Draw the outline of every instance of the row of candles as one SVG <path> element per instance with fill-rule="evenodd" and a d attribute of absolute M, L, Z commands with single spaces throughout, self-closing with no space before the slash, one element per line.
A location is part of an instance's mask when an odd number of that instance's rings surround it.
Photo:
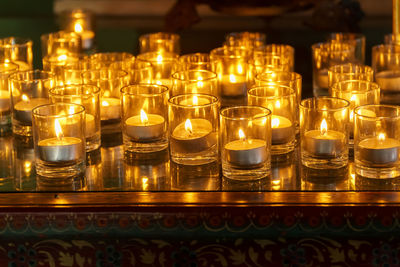
<path fill-rule="evenodd" d="M 13 133 L 20 136 L 33 136 L 37 158 L 36 164 L 39 175 L 55 177 L 69 176 L 81 172 L 84 167 L 85 152 L 100 148 L 100 135 L 114 136 L 122 130 L 125 149 L 130 152 L 149 153 L 169 148 L 172 160 L 178 163 L 196 165 L 221 160 L 224 176 L 234 179 L 258 179 L 269 175 L 271 155 L 282 155 L 293 151 L 296 144 L 296 135 L 300 133 L 301 160 L 305 166 L 318 169 L 345 167 L 348 161 L 348 145 L 354 145 L 356 166 L 359 174 L 373 178 L 388 178 L 400 175 L 398 126 L 399 106 L 379 105 L 381 95 L 396 95 L 396 44 L 376 46 L 373 50 L 373 68 L 363 65 L 365 50 L 365 37 L 358 35 L 335 34 L 329 41 L 313 46 L 314 93 L 319 96 L 326 94 L 333 96 L 301 100 L 301 75 L 294 72 L 294 49 L 288 45 L 266 44 L 263 33 L 233 33 L 228 35 L 223 47 L 214 49 L 208 54 L 194 54 L 179 56 L 179 35 L 166 33 L 145 34 L 139 38 L 141 52 L 136 58 L 128 53 L 98 53 L 87 56 L 77 53 L 82 50 L 81 35 L 71 32 L 58 32 L 42 36 L 43 70 L 30 71 L 32 60 L 31 41 L 24 53 L 11 54 L 1 66 L 2 84 L 10 89 L 0 93 L 3 125 L 9 125 L 11 112 Z M 16 38 L 7 38 L 2 42 L 10 46 L 24 47 Z"/>

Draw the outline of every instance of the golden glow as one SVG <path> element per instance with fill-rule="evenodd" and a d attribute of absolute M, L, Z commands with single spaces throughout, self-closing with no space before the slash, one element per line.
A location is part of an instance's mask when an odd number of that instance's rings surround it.
<path fill-rule="evenodd" d="M 55 119 L 54 125 L 55 129 L 55 132 L 58 139 L 62 139 L 63 138 L 63 134 L 61 126 L 58 119 Z"/>
<path fill-rule="evenodd" d="M 103 95 L 105 97 L 109 97 L 111 93 L 110 92 L 109 90 L 106 90 Z"/>
<path fill-rule="evenodd" d="M 190 119 L 187 119 L 185 122 L 185 130 L 190 134 L 192 134 L 193 133 L 192 126 Z"/>
<path fill-rule="evenodd" d="M 76 22 L 74 26 L 74 31 L 78 33 L 82 33 L 83 32 L 83 28 L 81 24 L 78 22 Z"/>
<path fill-rule="evenodd" d="M 384 133 L 380 133 L 378 136 L 378 140 L 380 141 L 384 141 L 386 138 L 385 134 Z"/>
<path fill-rule="evenodd" d="M 271 121 L 271 127 L 274 128 L 278 128 L 280 124 L 280 122 L 279 118 L 273 118 Z"/>
<path fill-rule="evenodd" d="M 246 138 L 246 137 L 242 129 L 239 129 L 238 133 L 239 137 L 239 139 L 244 141 Z"/>
<path fill-rule="evenodd" d="M 109 103 L 105 100 L 103 100 L 101 104 L 103 105 L 101 106 L 109 106 Z"/>
<path fill-rule="evenodd" d="M 157 80 L 156 83 L 158 85 L 162 85 L 161 81 Z"/>
<path fill-rule="evenodd" d="M 30 174 L 32 167 L 32 163 L 29 161 L 25 161 L 24 164 L 24 171 L 26 174 Z"/>
<path fill-rule="evenodd" d="M 275 104 L 275 106 L 278 110 L 281 106 L 280 102 L 278 99 Z"/>
<path fill-rule="evenodd" d="M 140 111 L 140 119 L 142 123 L 147 124 L 148 122 L 148 117 L 146 113 L 142 108 Z"/>
<path fill-rule="evenodd" d="M 22 101 L 28 102 L 29 100 L 28 95 L 27 97 L 24 93 L 22 96 Z"/>
<path fill-rule="evenodd" d="M 237 66 L 237 70 L 238 74 L 243 74 L 243 68 L 241 64 L 240 64 L 238 65 Z"/>
<path fill-rule="evenodd" d="M 68 111 L 68 114 L 74 114 L 75 112 L 75 108 L 72 106 L 71 105 Z"/>
<path fill-rule="evenodd" d="M 325 119 L 323 119 L 321 123 L 320 130 L 322 135 L 325 135 L 327 131 L 327 123 Z"/>
<path fill-rule="evenodd" d="M 162 63 L 163 59 L 163 56 L 162 55 L 158 55 L 156 59 L 157 63 Z"/>
<path fill-rule="evenodd" d="M 148 189 L 148 177 L 144 176 L 146 177 L 142 177 L 142 189 L 143 191 L 147 191 Z"/>
<path fill-rule="evenodd" d="M 235 83 L 236 81 L 236 76 L 234 74 L 230 74 L 229 77 L 230 84 L 231 83 Z"/>
<path fill-rule="evenodd" d="M 197 96 L 193 96 L 193 97 L 192 101 L 193 105 L 198 105 L 198 97 Z"/>
<path fill-rule="evenodd" d="M 198 87 L 202 88 L 204 85 L 203 81 L 202 83 L 203 78 L 204 77 L 201 76 L 197 77 L 198 82 L 197 83 L 197 87 Z"/>
<path fill-rule="evenodd" d="M 67 55 L 63 54 L 61 56 L 60 54 L 57 58 L 58 61 L 66 61 L 67 59 Z"/>

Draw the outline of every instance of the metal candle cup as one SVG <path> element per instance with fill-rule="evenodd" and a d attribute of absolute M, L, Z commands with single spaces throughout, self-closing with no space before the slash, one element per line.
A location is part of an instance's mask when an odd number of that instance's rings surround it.
<path fill-rule="evenodd" d="M 227 143 L 224 147 L 226 155 L 227 161 L 234 166 L 245 169 L 249 168 L 253 168 L 258 166 L 266 161 L 267 155 L 266 142 L 262 140 L 258 139 L 250 139 L 246 140 L 237 140 Z"/>
<path fill-rule="evenodd" d="M 345 134 L 335 131 L 329 130 L 322 134 L 320 130 L 313 130 L 305 133 L 304 138 L 305 143 L 304 147 L 308 152 L 316 157 L 322 157 L 320 158 L 330 157 L 334 157 L 342 153 L 345 148 Z"/>
<path fill-rule="evenodd" d="M 49 103 L 49 100 L 44 98 L 32 98 L 34 99 L 30 99 L 27 101 L 21 101 L 17 103 L 14 107 L 14 115 L 17 120 L 22 123 L 24 123 L 30 125 L 32 124 L 32 111 L 35 107 Z"/>
<path fill-rule="evenodd" d="M 69 162 L 74 161 L 82 157 L 82 149 L 83 143 L 79 138 L 69 137 L 65 137 L 61 138 L 52 138 L 46 139 L 39 141 L 38 146 L 39 158 L 44 161 L 54 163 L 65 163 Z"/>
<path fill-rule="evenodd" d="M 235 97 L 242 96 L 246 95 L 246 90 L 247 90 L 245 77 L 235 75 L 231 74 L 232 75 L 224 75 L 221 80 L 221 95 L 231 97 Z"/>
<path fill-rule="evenodd" d="M 0 90 L 0 112 L 4 113 L 5 112 L 10 111 L 10 95 L 9 91 L 5 90 Z"/>
<path fill-rule="evenodd" d="M 395 163 L 399 161 L 400 149 L 400 143 L 398 140 L 391 138 L 386 138 L 383 140 L 379 139 L 379 137 L 374 137 L 372 138 L 368 138 L 363 140 L 358 144 L 358 148 L 360 160 L 373 165 L 373 166 L 386 165 Z"/>
<path fill-rule="evenodd" d="M 116 98 L 107 97 L 103 97 L 102 99 L 101 97 L 101 108 L 100 112 L 101 114 L 101 120 L 103 121 L 108 120 L 119 119 L 120 117 L 120 100 Z"/>
<path fill-rule="evenodd" d="M 272 115 L 271 120 L 271 129 L 272 141 L 272 145 L 283 144 L 287 143 L 293 140 L 295 136 L 295 133 L 294 128 L 292 122 L 288 119 L 282 116 L 274 115 Z"/>
<path fill-rule="evenodd" d="M 165 127 L 165 121 L 163 117 L 159 115 L 155 114 L 147 114 L 147 118 L 146 121 L 141 120 L 141 115 L 132 116 L 125 121 L 126 133 L 127 135 L 136 141 L 143 142 L 149 142 L 154 141 L 160 139 L 164 135 Z"/>

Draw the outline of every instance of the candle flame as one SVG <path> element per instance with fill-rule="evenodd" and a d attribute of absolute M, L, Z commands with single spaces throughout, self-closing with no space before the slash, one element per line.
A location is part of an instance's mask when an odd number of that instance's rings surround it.
<path fill-rule="evenodd" d="M 378 140 L 380 141 L 384 141 L 386 137 L 384 133 L 380 133 L 378 136 Z"/>
<path fill-rule="evenodd" d="M 158 55 L 156 59 L 157 63 L 162 63 L 163 59 L 163 56 L 162 55 Z"/>
<path fill-rule="evenodd" d="M 353 121 L 354 114 L 354 110 L 351 110 L 350 115 L 350 121 Z"/>
<path fill-rule="evenodd" d="M 236 76 L 234 74 L 230 74 L 229 76 L 229 80 L 231 83 L 235 83 L 236 81 Z"/>
<path fill-rule="evenodd" d="M 280 122 L 279 118 L 273 118 L 271 121 L 271 126 L 272 128 L 276 128 L 279 127 L 280 123 Z"/>
<path fill-rule="evenodd" d="M 320 130 L 322 135 L 325 135 L 327 131 L 327 123 L 325 119 L 323 119 L 321 123 L 321 127 Z"/>
<path fill-rule="evenodd" d="M 203 77 L 202 76 L 198 76 L 200 77 L 197 77 L 198 82 L 197 83 L 197 87 L 198 87 L 202 88 L 204 85 L 202 81 L 203 81 Z"/>
<path fill-rule="evenodd" d="M 192 134 L 193 133 L 192 126 L 190 119 L 187 119 L 185 122 L 185 130 L 190 134 Z"/>
<path fill-rule="evenodd" d="M 356 99 L 356 95 L 353 94 L 350 99 L 351 102 L 355 102 L 357 98 Z"/>
<path fill-rule="evenodd" d="M 58 61 L 66 61 L 67 59 L 67 55 L 63 54 L 61 56 L 60 54 L 57 58 Z"/>
<path fill-rule="evenodd" d="M 106 90 L 103 95 L 105 97 L 109 97 L 111 93 L 110 92 L 109 90 Z"/>
<path fill-rule="evenodd" d="M 142 176 L 142 187 L 143 191 L 146 191 L 148 188 L 148 177 L 144 176 L 143 178 Z"/>
<path fill-rule="evenodd" d="M 22 101 L 28 102 L 29 100 L 28 96 L 24 94 L 22 96 Z"/>
<path fill-rule="evenodd" d="M 102 106 L 109 106 L 109 103 L 105 100 L 102 101 Z"/>
<path fill-rule="evenodd" d="M 278 99 L 275 104 L 275 107 L 279 109 L 281 106 L 280 102 Z"/>
<path fill-rule="evenodd" d="M 238 65 L 237 66 L 237 70 L 238 74 L 243 74 L 243 68 L 241 64 L 240 64 Z"/>
<path fill-rule="evenodd" d="M 142 108 L 140 111 L 140 119 L 142 123 L 147 124 L 148 122 L 148 117 L 146 113 Z"/>
<path fill-rule="evenodd" d="M 74 114 L 75 112 L 75 108 L 72 106 L 71 105 L 68 111 L 68 114 Z"/>
<path fill-rule="evenodd" d="M 238 133 L 239 137 L 239 139 L 244 141 L 246 137 L 242 129 L 239 129 Z"/>
<path fill-rule="evenodd" d="M 156 83 L 158 85 L 162 85 L 161 81 L 157 80 Z"/>
<path fill-rule="evenodd" d="M 82 25 L 78 22 L 76 23 L 75 23 L 74 27 L 74 31 L 78 33 L 80 33 L 84 30 L 83 29 Z"/>
<path fill-rule="evenodd" d="M 197 96 L 193 96 L 192 103 L 193 101 L 193 105 L 198 105 L 198 97 Z"/>
<path fill-rule="evenodd" d="M 55 127 L 55 132 L 58 139 L 62 139 L 63 138 L 63 134 L 62 129 L 60 123 L 58 119 L 55 119 L 54 125 Z"/>

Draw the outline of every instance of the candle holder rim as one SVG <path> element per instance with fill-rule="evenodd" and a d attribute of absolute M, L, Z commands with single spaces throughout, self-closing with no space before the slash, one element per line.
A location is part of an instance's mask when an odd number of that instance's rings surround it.
<path fill-rule="evenodd" d="M 132 53 L 126 52 L 99 52 L 88 56 L 88 59 L 91 61 L 98 61 L 102 62 L 113 61 L 125 61 L 134 60 L 135 58 L 135 57 Z M 121 56 L 125 57 L 126 56 L 130 58 L 115 60 L 116 59 L 111 59 L 105 60 L 97 58 L 98 57 L 103 57 L 101 56 L 108 57 L 117 56 Z"/>
<path fill-rule="evenodd" d="M 61 54 L 67 56 L 67 59 L 65 60 L 60 61 L 58 60 L 58 56 L 62 56 L 57 54 L 57 58 L 54 58 L 54 55 L 50 54 L 47 55 L 42 58 L 43 63 L 44 62 L 48 62 L 52 64 L 57 63 L 60 65 L 65 65 L 75 63 L 80 61 L 82 57 L 82 55 L 78 53 L 68 52 L 64 54 Z M 73 59 L 75 60 L 70 60 Z"/>
<path fill-rule="evenodd" d="M 180 40 L 180 35 L 176 33 L 170 32 L 164 32 L 158 31 L 160 32 L 156 32 L 146 33 L 139 36 L 139 41 L 140 41 L 146 38 L 153 38 L 166 40 L 170 40 L 170 38 L 161 38 L 161 36 L 168 36 L 172 37 L 172 40 Z"/>
<path fill-rule="evenodd" d="M 345 108 L 349 108 L 350 106 L 350 102 L 344 99 L 339 98 L 335 97 L 326 96 L 323 96 L 319 97 L 315 97 L 303 99 L 300 103 L 300 107 L 306 109 L 313 109 L 317 111 L 337 111 L 341 110 Z M 333 100 L 340 101 L 347 104 L 341 107 L 335 108 L 321 109 L 323 108 L 309 107 L 305 106 L 304 104 L 309 101 L 316 101 L 319 99 L 328 99 Z"/>
<path fill-rule="evenodd" d="M 194 82 L 201 81 L 206 81 L 210 80 L 215 79 L 217 78 L 217 74 L 215 72 L 207 70 L 202 70 L 191 69 L 187 70 L 183 70 L 174 72 L 171 76 L 174 79 L 182 81 Z M 181 74 L 191 73 L 193 72 L 207 73 L 211 75 L 210 76 L 202 80 L 194 79 L 186 79 L 178 77 L 175 77 L 180 75 Z"/>
<path fill-rule="evenodd" d="M 84 77 L 89 73 L 96 73 L 113 72 L 117 72 L 124 75 L 118 75 L 118 76 L 113 78 L 113 79 L 124 78 L 128 76 L 129 75 L 127 71 L 120 69 L 111 69 L 104 67 L 103 68 L 97 69 L 89 69 L 82 72 L 82 78 L 86 78 Z M 99 77 L 101 78 L 95 79 L 98 80 L 105 80 L 109 81 L 111 79 L 107 77 L 108 78 Z"/>
<path fill-rule="evenodd" d="M 247 57 L 249 52 L 246 50 L 249 50 L 245 47 L 241 46 L 222 46 L 224 47 L 219 47 L 215 48 L 210 51 L 210 61 L 212 62 L 218 60 L 218 58 L 227 58 L 238 59 Z M 227 50 L 232 50 L 232 51 L 236 50 L 240 50 L 245 52 L 245 55 L 239 54 L 224 54 L 226 53 L 220 54 L 216 52 L 222 51 L 226 51 Z"/>
<path fill-rule="evenodd" d="M 0 46 L 9 48 L 17 46 L 17 47 L 28 46 L 33 46 L 33 42 L 32 40 L 28 38 L 22 37 L 8 36 L 10 37 L 0 38 Z M 18 41 L 18 43 L 9 43 L 6 41 Z M 8 43 L 3 43 L 6 42 Z"/>
<path fill-rule="evenodd" d="M 389 119 L 400 119 L 400 106 L 395 105 L 379 104 L 365 104 L 367 105 L 362 105 L 357 107 L 354 109 L 354 113 L 358 116 L 363 118 L 376 120 Z M 388 116 L 376 116 L 374 117 L 366 115 L 359 114 L 358 111 L 364 108 L 368 108 L 369 107 L 377 107 L 390 108 L 398 111 L 399 113 L 398 115 Z"/>
<path fill-rule="evenodd" d="M 265 41 L 267 35 L 266 34 L 266 33 L 254 31 L 239 31 L 237 32 L 230 32 L 225 35 L 225 40 L 229 40 L 227 39 L 232 38 L 238 37 L 242 38 L 241 34 L 242 35 L 249 35 L 250 38 L 247 38 L 251 40 L 255 38 L 251 36 L 257 36 L 261 37 L 261 40 Z M 240 36 L 235 36 L 238 35 Z"/>
<path fill-rule="evenodd" d="M 179 56 L 178 54 L 170 52 L 144 52 L 146 53 L 141 53 L 136 56 L 136 60 L 148 62 L 152 63 L 154 62 L 158 62 L 157 60 L 157 56 L 160 55 L 163 57 L 162 63 L 163 62 L 178 62 Z M 147 57 L 151 55 L 156 55 L 153 57 L 150 58 L 152 59 L 147 58 Z M 165 55 L 168 55 L 166 58 Z"/>
<path fill-rule="evenodd" d="M 274 74 L 272 73 L 279 74 L 287 74 L 294 78 L 289 79 L 289 81 L 293 81 L 300 80 L 302 79 L 302 75 L 298 73 L 293 71 L 279 70 L 268 70 L 266 71 L 261 72 L 257 74 L 256 73 L 255 79 L 258 79 L 262 81 L 266 81 L 268 80 L 263 80 L 262 76 L 265 75 Z M 279 81 L 270 81 L 273 82 L 281 82 Z"/>
<path fill-rule="evenodd" d="M 181 62 L 185 62 L 185 63 L 187 62 L 182 60 L 184 59 L 196 56 L 203 56 L 208 59 L 208 61 L 200 62 L 191 62 L 191 61 L 188 63 L 200 63 L 198 64 L 206 62 L 208 62 L 206 63 L 210 62 L 210 54 L 208 53 L 197 52 L 195 53 L 184 54 L 180 56 L 179 57 L 179 61 Z"/>
<path fill-rule="evenodd" d="M 384 54 L 396 54 L 400 53 L 400 44 L 392 43 L 390 44 L 382 44 L 376 45 L 372 47 L 372 52 L 379 53 L 377 52 Z"/>
<path fill-rule="evenodd" d="M 61 86 L 57 86 L 50 89 L 49 90 L 49 95 L 60 96 L 79 96 L 84 95 L 99 94 L 101 90 L 100 89 L 98 86 L 91 84 L 85 84 L 81 83 L 83 84 L 66 84 Z M 85 93 L 83 92 L 79 94 L 58 94 L 57 95 L 56 90 L 63 91 L 66 89 L 72 88 L 75 87 L 89 87 L 95 89 L 89 93 Z"/>
<path fill-rule="evenodd" d="M 272 111 L 266 107 L 258 106 L 252 105 L 254 106 L 236 106 L 223 108 L 220 112 L 220 116 L 226 119 L 228 119 L 234 121 L 245 121 L 257 119 L 270 116 L 272 113 Z M 242 109 L 240 108 L 251 109 L 257 108 L 257 109 L 265 111 L 266 113 L 259 115 L 261 114 L 256 114 L 255 116 L 249 117 L 243 118 L 245 117 L 230 117 L 225 114 L 227 111 L 235 109 Z"/>
<path fill-rule="evenodd" d="M 353 71 L 352 73 L 352 69 L 350 69 L 347 71 L 343 71 L 343 68 L 348 67 L 355 67 L 358 69 L 363 70 L 365 71 L 359 72 L 360 71 L 355 72 L 355 74 L 364 74 L 373 73 L 374 71 L 372 67 L 367 65 L 357 63 L 353 63 L 349 62 L 347 63 L 336 65 L 331 66 L 328 68 L 328 72 L 338 73 L 341 74 L 354 73 Z"/>
<path fill-rule="evenodd" d="M 18 81 L 18 82 L 37 81 L 41 80 L 44 81 L 53 80 L 55 77 L 53 73 L 48 71 L 37 69 L 33 70 L 18 71 L 13 73 L 9 76 L 9 80 Z M 43 73 L 44 74 L 49 76 L 45 78 L 34 78 L 29 80 L 26 78 L 19 79 L 18 77 L 21 75 L 25 75 L 24 74 L 31 75 L 29 74 L 33 74 L 34 77 L 36 74 L 40 74 L 40 77 Z"/>
<path fill-rule="evenodd" d="M 334 42 L 334 43 L 327 41 L 329 42 L 320 42 L 316 43 L 311 46 L 313 52 L 314 51 L 318 51 L 322 50 L 321 53 L 343 53 L 354 52 L 355 49 L 356 48 L 348 43 L 342 42 Z M 327 48 L 332 46 L 333 45 L 337 46 L 338 44 L 349 47 L 346 49 L 327 49 Z"/>
<path fill-rule="evenodd" d="M 285 97 L 285 98 L 293 96 L 293 95 L 296 96 L 296 91 L 292 88 L 290 86 L 282 85 L 284 84 L 279 84 L 279 82 L 269 82 L 262 85 L 253 87 L 248 90 L 248 94 L 254 97 L 269 99 Z M 284 88 L 286 92 L 284 94 L 274 95 L 257 95 L 252 93 L 257 90 L 266 87 L 271 88 L 267 85 L 271 85 L 271 87 L 277 87 Z M 269 90 L 263 92 L 267 92 L 276 93 Z"/>
<path fill-rule="evenodd" d="M 160 95 L 168 93 L 169 90 L 167 86 L 158 84 L 140 83 L 136 84 L 132 84 L 124 86 L 120 89 L 120 92 L 124 94 L 131 95 L 146 96 L 150 97 L 158 95 Z M 126 91 L 130 88 L 134 88 L 132 87 L 142 87 L 157 88 L 161 88 L 162 90 L 156 93 L 143 93 L 137 94 Z"/>
<path fill-rule="evenodd" d="M 69 117 L 72 115 L 76 115 L 84 113 L 86 109 L 85 108 L 84 106 L 80 104 L 70 103 L 59 102 L 57 103 L 53 103 L 40 105 L 32 109 L 32 115 L 43 118 L 45 117 L 50 118 L 60 118 Z M 40 114 L 39 111 L 40 109 L 54 107 L 56 106 L 74 106 L 79 108 L 81 110 L 75 111 L 73 112 L 75 113 L 69 114 L 58 115 Z"/>
<path fill-rule="evenodd" d="M 344 81 L 340 81 L 333 84 L 331 88 L 332 92 L 334 90 L 345 92 L 349 92 L 363 93 L 372 91 L 376 90 L 380 90 L 379 84 L 378 84 L 375 82 L 363 80 L 342 80 Z M 336 87 L 340 84 L 349 84 L 351 83 L 355 83 L 368 84 L 372 85 L 367 89 L 362 90 L 356 89 L 339 89 Z"/>
<path fill-rule="evenodd" d="M 202 108 L 215 105 L 216 104 L 220 105 L 220 99 L 219 101 L 218 97 L 208 94 L 200 94 L 193 93 L 189 94 L 184 94 L 176 95 L 168 99 L 168 104 L 172 106 L 183 108 L 191 108 L 202 107 Z M 171 102 L 177 98 L 185 96 L 204 96 L 208 97 L 213 100 L 211 102 L 206 104 L 190 105 L 183 105 Z"/>
<path fill-rule="evenodd" d="M 280 43 L 271 43 L 269 44 L 265 44 L 265 45 L 264 49 L 271 47 L 282 47 L 286 49 L 290 49 L 289 50 L 285 52 L 294 52 L 295 50 L 296 49 L 292 46 L 288 44 Z M 254 49 L 257 50 L 257 48 Z"/>

